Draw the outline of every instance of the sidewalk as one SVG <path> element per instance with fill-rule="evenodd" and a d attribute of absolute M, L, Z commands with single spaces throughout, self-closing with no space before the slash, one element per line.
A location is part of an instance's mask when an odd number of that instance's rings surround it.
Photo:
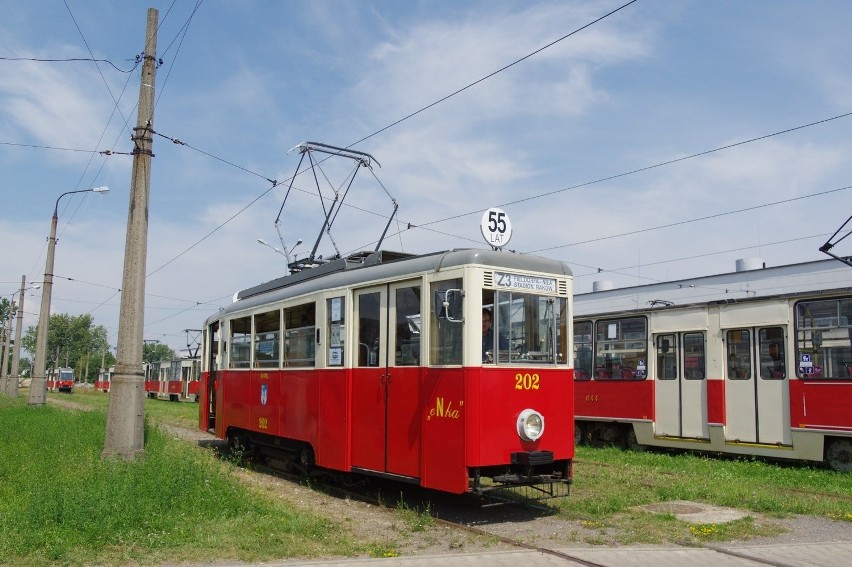
<path fill-rule="evenodd" d="M 694 567 L 702 565 L 729 567 L 753 567 L 763 565 L 770 565 L 790 567 L 835 567 L 849 563 L 852 556 L 852 541 L 845 542 L 768 545 L 742 545 L 711 548 L 603 548 L 562 549 L 558 551 L 576 559 L 526 550 L 428 556 L 415 556 L 374 559 L 341 559 L 313 561 L 290 561 L 278 563 L 265 563 L 265 567 L 288 566 L 322 566 L 331 567 L 371 565 L 375 567 L 543 567 L 582 565 L 601 565 L 612 567 Z"/>

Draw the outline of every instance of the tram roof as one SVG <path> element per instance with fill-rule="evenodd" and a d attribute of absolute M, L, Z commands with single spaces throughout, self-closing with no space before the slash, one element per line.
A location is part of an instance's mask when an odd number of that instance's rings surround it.
<path fill-rule="evenodd" d="M 238 292 L 234 303 L 208 319 L 208 323 L 221 317 L 223 314 L 310 293 L 372 281 L 406 277 L 471 264 L 511 270 L 520 270 L 537 273 L 573 276 L 570 267 L 562 261 L 535 256 L 504 251 L 475 249 L 455 249 L 422 255 L 414 255 L 389 251 L 366 252 L 330 261 L 321 265 L 284 276 Z"/>
<path fill-rule="evenodd" d="M 852 290 L 852 268 L 833 259 L 829 259 L 774 267 L 768 267 L 637 286 L 609 289 L 574 295 L 574 316 L 656 309 L 662 309 L 712 303 L 734 303 L 807 293 Z"/>

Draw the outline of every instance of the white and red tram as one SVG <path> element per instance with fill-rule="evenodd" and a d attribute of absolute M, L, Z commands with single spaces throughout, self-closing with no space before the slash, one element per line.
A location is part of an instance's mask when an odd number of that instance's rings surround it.
<path fill-rule="evenodd" d="M 316 466 L 332 470 L 392 478 L 451 493 L 485 493 L 493 487 L 532 486 L 546 494 L 565 493 L 572 477 L 573 441 L 571 346 L 571 271 L 563 262 L 505 252 L 476 250 L 457 250 L 420 256 L 378 251 L 336 260 L 241 292 L 233 304 L 207 320 L 203 334 L 199 427 L 272 458 L 292 461 L 296 467 Z M 485 309 L 493 313 L 493 342 L 484 345 L 482 318 Z"/>
<path fill-rule="evenodd" d="M 148 398 L 173 401 L 197 401 L 200 382 L 199 378 L 200 362 L 198 358 L 188 357 L 179 359 L 167 360 L 146 364 L 145 392 Z"/>
<path fill-rule="evenodd" d="M 738 271 L 726 274 L 619 289 L 604 289 L 575 296 L 574 342 L 576 441 L 620 441 L 629 446 L 652 446 L 821 462 L 841 471 L 852 471 L 852 268 L 834 260 L 827 260 L 765 269 L 759 261 L 738 261 Z"/>

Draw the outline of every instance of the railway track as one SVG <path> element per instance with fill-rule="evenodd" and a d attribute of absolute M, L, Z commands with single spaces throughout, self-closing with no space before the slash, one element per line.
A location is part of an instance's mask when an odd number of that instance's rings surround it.
<path fill-rule="evenodd" d="M 487 529 L 485 525 L 497 526 L 502 522 L 494 517 L 503 516 L 505 522 L 513 522 L 519 515 L 531 521 L 555 515 L 555 511 L 545 506 L 526 506 L 522 504 L 509 502 L 502 504 L 503 508 L 488 507 L 490 519 L 482 519 L 483 514 L 472 513 L 471 500 L 461 497 L 462 505 L 457 498 L 443 494 L 424 491 L 418 487 L 395 484 L 392 491 L 399 491 L 399 498 L 405 499 L 407 506 L 420 510 L 429 511 L 433 522 L 450 529 L 497 541 L 509 547 L 530 551 L 564 560 L 566 565 L 582 565 L 588 567 L 613 567 L 613 562 L 598 562 L 565 549 L 556 549 L 499 533 L 497 529 Z M 346 486 L 333 482 L 324 481 L 322 477 L 311 477 L 311 488 L 322 492 L 330 496 L 359 501 L 391 511 L 396 511 L 398 501 L 376 493 L 376 486 L 383 487 L 369 482 L 353 486 Z M 779 567 L 791 567 L 791 563 L 752 556 L 745 552 L 716 545 L 706 544 L 703 548 L 716 554 L 738 559 L 738 565 L 747 565 Z M 303 474 L 290 472 L 269 464 L 252 463 L 252 471 L 270 475 L 289 482 L 304 484 L 306 478 Z M 455 515 L 466 519 L 447 519 Z M 462 514 L 453 508 L 463 508 Z"/>

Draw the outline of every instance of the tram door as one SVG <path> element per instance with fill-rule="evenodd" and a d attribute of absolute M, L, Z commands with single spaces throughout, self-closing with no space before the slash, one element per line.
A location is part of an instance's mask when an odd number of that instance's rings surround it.
<path fill-rule="evenodd" d="M 419 384 L 420 380 L 420 355 L 421 335 L 420 331 L 421 289 L 418 281 L 370 288 L 357 291 L 354 296 L 356 349 L 352 385 L 352 445 L 351 461 L 353 467 L 419 478 L 421 425 Z"/>
<path fill-rule="evenodd" d="M 655 335 L 656 366 L 655 387 L 655 435 L 699 439 L 709 438 L 706 374 L 705 339 L 705 332 L 686 332 Z"/>
<path fill-rule="evenodd" d="M 725 397 L 726 419 L 726 440 L 753 443 L 778 444 L 791 444 L 789 428 L 789 396 L 785 350 L 786 339 L 783 327 L 731 329 L 726 331 L 726 378 Z"/>
<path fill-rule="evenodd" d="M 203 391 L 206 397 L 199 405 L 199 412 L 206 412 L 206 428 L 209 430 L 215 430 L 216 422 L 217 404 L 216 387 L 218 365 L 219 343 L 219 322 L 217 321 L 207 329 L 206 351 L 208 372 L 207 383 L 204 387 Z"/>

